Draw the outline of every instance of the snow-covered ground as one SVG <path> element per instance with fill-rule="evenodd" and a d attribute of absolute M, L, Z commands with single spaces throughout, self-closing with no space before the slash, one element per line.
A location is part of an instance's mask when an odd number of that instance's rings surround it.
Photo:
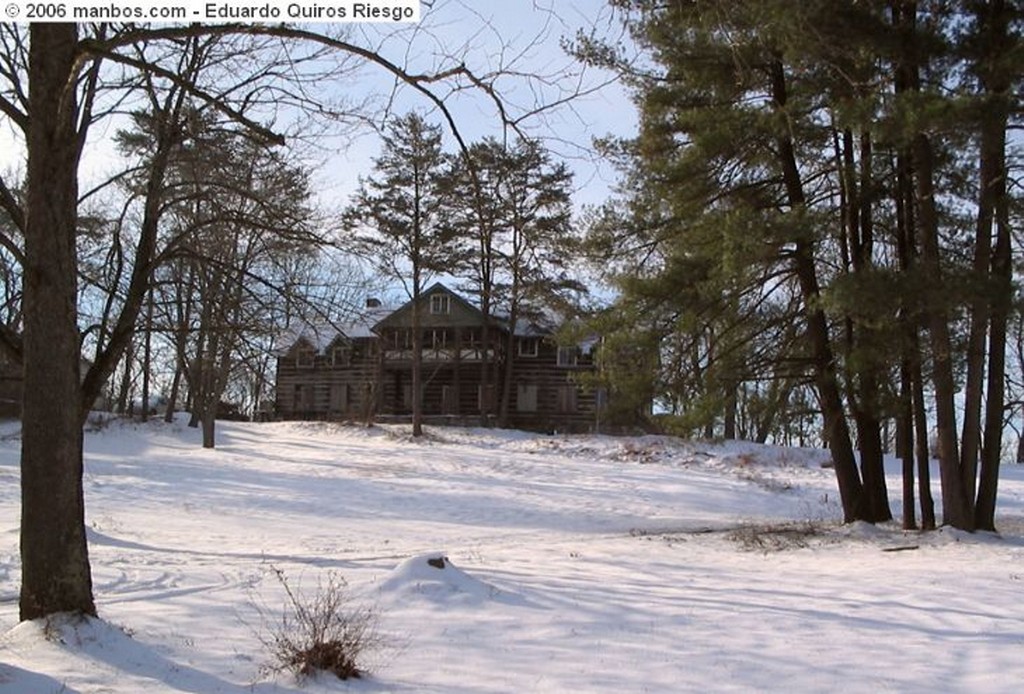
<path fill-rule="evenodd" d="M 896 527 L 840 526 L 834 479 L 821 451 L 675 441 L 667 438 L 551 437 L 500 431 L 431 428 L 425 441 L 414 441 L 400 428 L 362 428 L 317 424 L 220 424 L 218 449 L 202 451 L 198 432 L 180 426 L 115 424 L 86 436 L 87 519 L 97 604 L 103 622 L 17 624 L 19 494 L 17 425 L 0 428 L 0 692 L 5 694 L 181 692 L 398 692 L 402 693 L 779 691 L 1019 692 L 1024 681 L 1024 468 L 1008 466 L 1001 483 L 999 522 L 1003 534 L 905 533 Z M 371 658 L 372 677 L 352 683 L 322 676 L 301 686 L 288 674 L 267 675 L 265 640 L 284 597 L 275 570 L 283 571 L 292 586 L 309 592 L 331 575 L 347 580 L 354 605 L 375 607 L 386 647 Z M 439 555 L 449 558 L 441 570 L 426 563 Z M 899 479 L 891 475 L 891 497 L 898 497 Z"/>

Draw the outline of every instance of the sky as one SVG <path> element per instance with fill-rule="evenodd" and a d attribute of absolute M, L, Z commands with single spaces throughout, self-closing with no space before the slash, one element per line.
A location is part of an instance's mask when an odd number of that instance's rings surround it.
<path fill-rule="evenodd" d="M 608 73 L 583 67 L 566 54 L 562 44 L 580 31 L 619 38 L 622 29 L 604 0 L 435 0 L 421 4 L 421 23 L 414 25 L 349 24 L 354 42 L 379 48 L 380 54 L 414 72 L 429 73 L 463 61 L 477 76 L 505 72 L 493 84 L 513 117 L 544 104 L 544 113 L 522 119 L 521 126 L 528 135 L 543 139 L 555 155 L 573 168 L 577 190 L 573 200 L 576 207 L 604 202 L 615 182 L 616 172 L 589 151 L 593 138 L 610 134 L 627 136 L 635 130 L 636 114 L 625 90 Z M 358 176 L 368 174 L 380 143 L 373 126 L 379 127 L 387 114 L 416 110 L 440 124 L 441 116 L 425 98 L 408 88 L 395 88 L 394 79 L 382 69 L 370 66 L 359 70 L 352 78 L 322 86 L 325 97 L 343 95 L 355 102 L 370 103 L 369 124 L 354 130 L 325 130 L 315 138 L 315 147 L 303 149 L 303 156 L 318 168 L 314 178 L 321 203 L 328 209 L 342 207 L 357 186 Z M 476 88 L 444 95 L 463 136 L 469 142 L 506 133 L 491 99 Z M 110 172 L 114 156 L 112 139 L 119 122 L 109 120 L 93 127 L 81 169 L 81 190 Z M 0 122 L 0 169 L 6 174 L 23 169 L 21 149 L 10 122 Z M 446 132 L 446 147 L 454 149 L 457 142 Z M 435 92 L 443 95 L 446 87 L 437 83 Z M 575 91 L 588 92 L 576 98 L 567 98 Z"/>
<path fill-rule="evenodd" d="M 625 89 L 607 72 L 582 66 L 564 51 L 563 44 L 581 31 L 621 39 L 621 26 L 604 0 L 514 0 L 506 3 L 487 0 L 439 0 L 430 7 L 423 5 L 420 25 L 400 30 L 381 44 L 387 57 L 407 59 L 415 71 L 426 72 L 451 63 L 450 56 L 457 56 L 479 76 L 498 71 L 513 73 L 497 78 L 495 85 L 510 113 L 517 117 L 541 105 L 546 107 L 565 100 L 563 104 L 522 120 L 525 133 L 543 139 L 555 155 L 565 161 L 574 170 L 577 189 L 574 199 L 576 206 L 603 203 L 614 185 L 617 173 L 592 153 L 593 138 L 607 135 L 630 136 L 636 128 L 636 111 Z M 378 152 L 379 139 L 366 128 L 352 142 L 340 137 L 324 174 L 326 181 L 344 197 L 353 189 L 357 176 L 368 172 L 371 158 Z M 489 136 L 500 138 L 507 133 L 491 100 L 478 90 L 469 90 L 447 99 L 462 135 L 469 142 Z M 425 98 L 407 88 L 399 90 L 393 105 L 395 111 L 415 109 L 442 121 Z M 381 69 L 364 69 L 358 89 L 377 94 L 388 93 L 392 81 Z M 371 24 L 357 29 L 374 46 L 389 28 Z M 446 145 L 454 150 L 456 143 L 448 131 Z M 576 91 L 586 93 L 566 99 Z"/>

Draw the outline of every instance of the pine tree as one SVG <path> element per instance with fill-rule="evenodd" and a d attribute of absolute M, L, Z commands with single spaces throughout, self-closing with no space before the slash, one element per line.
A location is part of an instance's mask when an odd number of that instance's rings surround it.
<path fill-rule="evenodd" d="M 608 46 L 581 42 L 583 57 L 622 71 L 637 93 L 643 121 L 639 138 L 623 147 L 630 165 L 627 242 L 644 248 L 655 261 L 640 277 L 670 297 L 674 286 L 692 293 L 686 301 L 693 312 L 706 300 L 724 317 L 747 296 L 758 296 L 744 270 L 719 270 L 717 263 L 731 251 L 728 239 L 742 236 L 740 268 L 760 267 L 761 304 L 780 307 L 797 298 L 803 348 L 781 358 L 803 358 L 814 380 L 847 520 L 885 520 L 889 514 L 883 466 L 883 423 L 898 417 L 900 451 L 906 460 L 905 498 L 911 510 L 915 453 L 926 485 L 927 462 L 921 459 L 930 391 L 936 419 L 945 521 L 962 528 L 992 527 L 1004 399 L 1006 317 L 1011 295 L 1005 163 L 1012 88 L 1020 82 L 1019 41 L 1023 10 L 1013 3 L 819 2 L 697 2 L 664 4 L 643 0 L 617 1 L 636 40 L 650 59 L 642 73 Z M 967 393 L 963 433 L 957 431 L 955 398 L 960 367 L 965 369 Z M 925 524 L 930 524 L 930 492 L 920 489 Z M 691 322 L 680 327 L 691 334 L 707 326 Z M 972 239 L 961 231 L 972 219 L 976 232 Z"/>
<path fill-rule="evenodd" d="M 456 254 L 450 226 L 443 222 L 449 200 L 443 184 L 446 158 L 442 150 L 441 128 L 429 124 L 418 114 L 410 113 L 393 121 L 383 138 L 382 152 L 374 161 L 374 174 L 363 180 L 345 216 L 347 228 L 356 232 L 355 243 L 383 276 L 403 283 L 412 304 L 412 411 L 414 436 L 422 436 L 422 362 L 421 295 L 431 277 L 452 267 Z"/>
<path fill-rule="evenodd" d="M 571 216 L 572 175 L 564 163 L 557 163 L 537 141 L 519 140 L 510 147 L 492 138 L 470 146 L 465 158 L 454 162 L 455 169 L 447 178 L 447 184 L 454 193 L 449 224 L 465 250 L 459 269 L 469 276 L 486 318 L 498 314 L 513 327 L 521 319 L 539 319 L 569 292 L 579 292 L 583 288 L 567 272 L 575 254 L 575 239 Z M 498 416 L 501 423 L 507 421 L 511 400 L 511 359 L 506 359 Z M 515 334 L 509 331 L 503 353 L 513 355 Z"/>

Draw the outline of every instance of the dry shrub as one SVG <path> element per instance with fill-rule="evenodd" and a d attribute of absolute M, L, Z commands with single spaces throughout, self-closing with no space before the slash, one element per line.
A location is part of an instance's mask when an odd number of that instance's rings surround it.
<path fill-rule="evenodd" d="M 757 525 L 752 524 L 739 527 L 729 533 L 729 539 L 738 544 L 743 550 L 770 552 L 804 548 L 808 547 L 810 539 L 822 535 L 824 531 L 821 525 L 808 521 L 790 523 Z"/>
<path fill-rule="evenodd" d="M 270 628 L 269 633 L 259 636 L 272 657 L 272 663 L 266 667 L 271 672 L 292 671 L 300 681 L 323 672 L 329 672 L 343 680 L 363 677 L 368 673 L 363 664 L 365 656 L 383 646 L 377 630 L 378 614 L 374 608 L 352 606 L 345 580 L 333 572 L 318 580 L 316 590 L 310 593 L 291 586 L 282 570 L 272 567 L 273 572 L 283 588 L 287 598 L 279 620 Z"/>

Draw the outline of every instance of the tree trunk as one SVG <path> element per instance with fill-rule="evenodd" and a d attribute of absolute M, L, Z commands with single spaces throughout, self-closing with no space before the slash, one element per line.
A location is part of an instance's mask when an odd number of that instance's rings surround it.
<path fill-rule="evenodd" d="M 924 380 L 919 363 L 913 363 L 912 368 L 912 379 L 915 429 L 915 450 L 918 468 L 918 492 L 921 510 L 921 525 L 923 530 L 934 530 L 937 526 L 935 512 L 934 501 L 931 489 L 931 458 L 929 454 L 927 422 L 927 416 L 923 384 Z M 916 336 L 912 347 L 915 351 L 919 350 Z"/>
<path fill-rule="evenodd" d="M 420 304 L 421 292 L 419 272 L 414 270 L 415 276 L 414 280 L 412 314 L 412 363 L 411 367 L 412 409 L 412 436 L 421 437 L 423 433 L 422 370 L 422 360 L 423 342 L 421 312 L 423 308 Z"/>
<path fill-rule="evenodd" d="M 215 446 L 215 438 L 216 406 L 207 405 L 201 417 L 202 429 L 202 448 L 213 449 Z"/>
<path fill-rule="evenodd" d="M 491 317 L 490 295 L 484 295 L 481 300 L 482 305 L 486 304 L 486 309 L 482 309 L 483 315 L 483 330 L 481 338 L 483 353 L 483 358 L 481 362 L 481 374 L 478 398 L 478 408 L 484 422 L 492 412 L 488 412 L 487 394 L 489 387 L 492 383 L 492 371 L 498 351 L 497 346 L 492 350 Z M 499 422 L 499 426 L 505 425 Z"/>
<path fill-rule="evenodd" d="M 902 527 L 908 530 L 917 528 L 915 508 L 915 472 L 913 407 L 911 365 L 908 359 L 904 358 L 900 367 L 900 379 L 899 412 L 897 420 L 896 453 L 902 464 Z"/>
<path fill-rule="evenodd" d="M 858 326 L 857 337 L 860 356 L 856 370 L 859 394 L 854 410 L 861 459 L 860 463 L 866 503 L 871 522 L 879 522 L 892 520 L 885 477 L 880 415 L 880 383 L 886 368 L 884 357 L 878 354 L 882 340 L 877 329 L 869 324 Z M 863 273 L 873 268 L 874 229 L 872 210 L 873 201 L 871 192 L 875 187 L 871 173 L 872 153 L 872 141 L 869 133 L 862 132 L 860 138 L 860 186 L 854 186 L 857 195 L 851 197 L 850 206 L 858 205 L 858 213 L 852 221 L 856 226 L 850 231 L 856 238 L 852 255 L 854 272 Z"/>
<path fill-rule="evenodd" d="M 978 6 L 979 23 L 988 53 L 980 60 L 987 100 L 982 119 L 981 160 L 982 178 L 982 200 L 990 197 L 993 214 L 988 220 L 989 234 L 994 221 L 996 228 L 995 246 L 990 265 L 981 269 L 989 273 L 993 285 L 989 305 L 989 357 L 981 466 L 975 509 L 975 524 L 980 529 L 995 531 L 995 511 L 1004 426 L 1006 342 L 1008 321 L 1014 297 L 1012 245 L 1008 205 L 1006 159 L 1006 134 L 1008 119 L 1012 68 L 1007 69 L 1005 57 L 1008 50 L 1010 13 L 1004 0 L 995 0 Z"/>
<path fill-rule="evenodd" d="M 515 324 L 518 319 L 518 302 L 513 302 L 509 323 L 509 331 L 504 350 L 503 371 L 503 377 L 495 380 L 501 382 L 501 398 L 498 422 L 498 426 L 503 428 L 508 426 L 511 409 L 511 402 L 514 372 L 514 357 L 517 348 L 515 330 Z"/>
<path fill-rule="evenodd" d="M 77 54 L 77 27 L 72 24 L 37 23 L 30 26 L 29 72 L 31 117 L 28 132 L 28 189 L 24 271 L 24 384 L 21 468 L 22 513 L 20 542 L 22 567 L 20 618 L 25 621 L 63 611 L 96 615 L 84 521 L 82 423 L 84 415 L 79 381 L 81 358 L 77 320 L 77 265 L 76 246 L 78 145 L 75 128 L 76 113 L 74 67 Z"/>
<path fill-rule="evenodd" d="M 902 345 L 904 350 L 903 361 L 909 381 L 909 419 L 906 432 L 913 438 L 905 444 L 908 449 L 912 447 L 917 467 L 918 490 L 921 512 L 921 529 L 934 530 L 936 526 L 934 503 L 931 491 L 930 457 L 928 447 L 928 425 L 923 383 L 919 315 L 920 308 L 911 297 L 903 296 L 899 316 L 904 325 Z M 913 157 L 909 147 L 903 147 L 896 154 L 896 184 L 895 204 L 897 212 L 897 240 L 899 269 L 901 273 L 910 273 L 917 261 L 916 222 Z M 899 67 L 895 78 L 897 93 L 905 92 L 913 80 L 910 62 L 906 58 Z M 902 15 L 894 9 L 894 22 L 904 22 Z M 909 503 L 913 505 L 913 492 L 911 488 Z M 905 476 L 913 475 L 913 469 L 907 472 L 905 467 Z"/>
<path fill-rule="evenodd" d="M 856 417 L 856 423 L 861 460 L 860 465 L 868 516 L 871 522 L 881 522 L 891 520 L 892 515 L 888 500 L 887 489 L 884 472 L 884 457 L 883 453 L 880 422 L 876 417 L 866 412 L 859 412 Z"/>
<path fill-rule="evenodd" d="M 825 426 L 825 439 L 832 457 L 844 513 L 844 522 L 870 520 L 864 498 L 864 492 L 857 466 L 835 367 L 835 359 L 830 341 L 826 316 L 821 308 L 821 293 L 814 261 L 812 243 L 801 236 L 795 242 L 792 254 L 794 269 L 800 288 L 810 344 L 816 387 L 820 398 Z M 807 203 L 793 145 L 788 136 L 780 136 L 777 141 L 779 161 L 792 215 L 799 215 Z M 772 96 L 777 108 L 784 109 L 787 101 L 785 79 L 782 63 L 776 62 L 772 67 Z"/>
<path fill-rule="evenodd" d="M 143 350 L 142 379 L 141 408 L 141 421 L 148 421 L 150 409 L 150 391 L 152 363 L 152 340 L 154 305 L 153 289 L 151 287 L 148 294 Z"/>
<path fill-rule="evenodd" d="M 167 403 L 166 410 L 164 416 L 164 420 L 167 424 L 173 422 L 176 407 L 182 378 L 182 365 L 179 360 L 176 364 L 175 372 L 172 381 Z"/>
<path fill-rule="evenodd" d="M 938 295 L 925 300 L 924 322 L 929 332 L 932 361 L 932 373 L 939 452 L 944 521 L 955 527 L 969 531 L 974 529 L 973 500 L 966 495 L 960 462 L 955 404 L 955 381 L 953 376 L 952 345 L 948 317 L 941 296 L 943 277 L 940 254 L 939 223 L 934 182 L 934 153 L 932 144 L 926 132 L 917 132 L 911 139 L 909 151 L 913 172 L 913 186 L 917 228 L 920 239 L 920 266 L 926 279 Z M 898 94 L 920 92 L 923 57 L 919 54 L 922 43 L 917 24 L 917 3 L 912 1 L 893 2 L 890 7 L 902 50 L 898 59 L 896 89 Z"/>
<path fill-rule="evenodd" d="M 936 306 L 933 299 L 927 313 L 933 363 L 933 381 L 942 491 L 944 522 L 963 530 L 971 531 L 975 530 L 973 502 L 967 495 L 961 469 L 958 449 L 955 400 L 956 389 L 952 361 L 953 350 L 948 319 L 940 300 Z M 922 242 L 922 263 L 933 287 L 942 288 L 942 277 L 938 231 L 938 223 L 933 180 L 933 147 L 925 134 L 918 134 L 914 139 L 913 149 L 919 226 Z"/>
<path fill-rule="evenodd" d="M 738 402 L 737 391 L 739 387 L 737 383 L 730 381 L 725 388 L 724 399 L 724 411 L 723 438 L 726 440 L 735 440 L 737 437 L 737 424 Z"/>
<path fill-rule="evenodd" d="M 981 444 L 982 403 L 984 398 L 983 381 L 986 362 L 986 339 L 991 311 L 990 292 L 981 290 L 989 276 L 992 251 L 991 240 L 997 201 L 1005 192 L 1003 159 L 1005 144 L 1005 116 L 1000 118 L 1000 112 L 1006 109 L 993 108 L 991 104 L 982 118 L 979 172 L 979 194 L 973 265 L 974 279 L 979 284 L 971 304 L 971 317 L 967 356 L 967 370 L 964 400 L 964 421 L 962 438 L 961 467 L 967 496 L 974 496 Z"/>
<path fill-rule="evenodd" d="M 995 284 L 990 321 L 989 350 L 989 367 L 987 385 L 986 416 L 980 475 L 975 511 L 976 528 L 995 531 L 995 512 L 1004 426 L 1006 345 L 1007 327 L 1013 299 L 1013 270 L 1008 203 L 1003 175 L 1000 183 L 1002 190 L 997 206 L 997 235 L 992 265 L 992 273 Z"/>
<path fill-rule="evenodd" d="M 844 522 L 848 523 L 859 520 L 871 521 L 864 497 L 864 490 L 858 470 L 834 365 L 834 359 L 829 342 L 826 319 L 820 308 L 810 308 L 819 304 L 820 298 L 813 262 L 808 256 L 809 250 L 797 248 L 797 273 L 801 283 L 808 323 L 808 334 L 812 347 L 816 386 L 820 397 L 825 426 L 825 441 L 829 448 L 836 474 L 844 515 Z"/>

